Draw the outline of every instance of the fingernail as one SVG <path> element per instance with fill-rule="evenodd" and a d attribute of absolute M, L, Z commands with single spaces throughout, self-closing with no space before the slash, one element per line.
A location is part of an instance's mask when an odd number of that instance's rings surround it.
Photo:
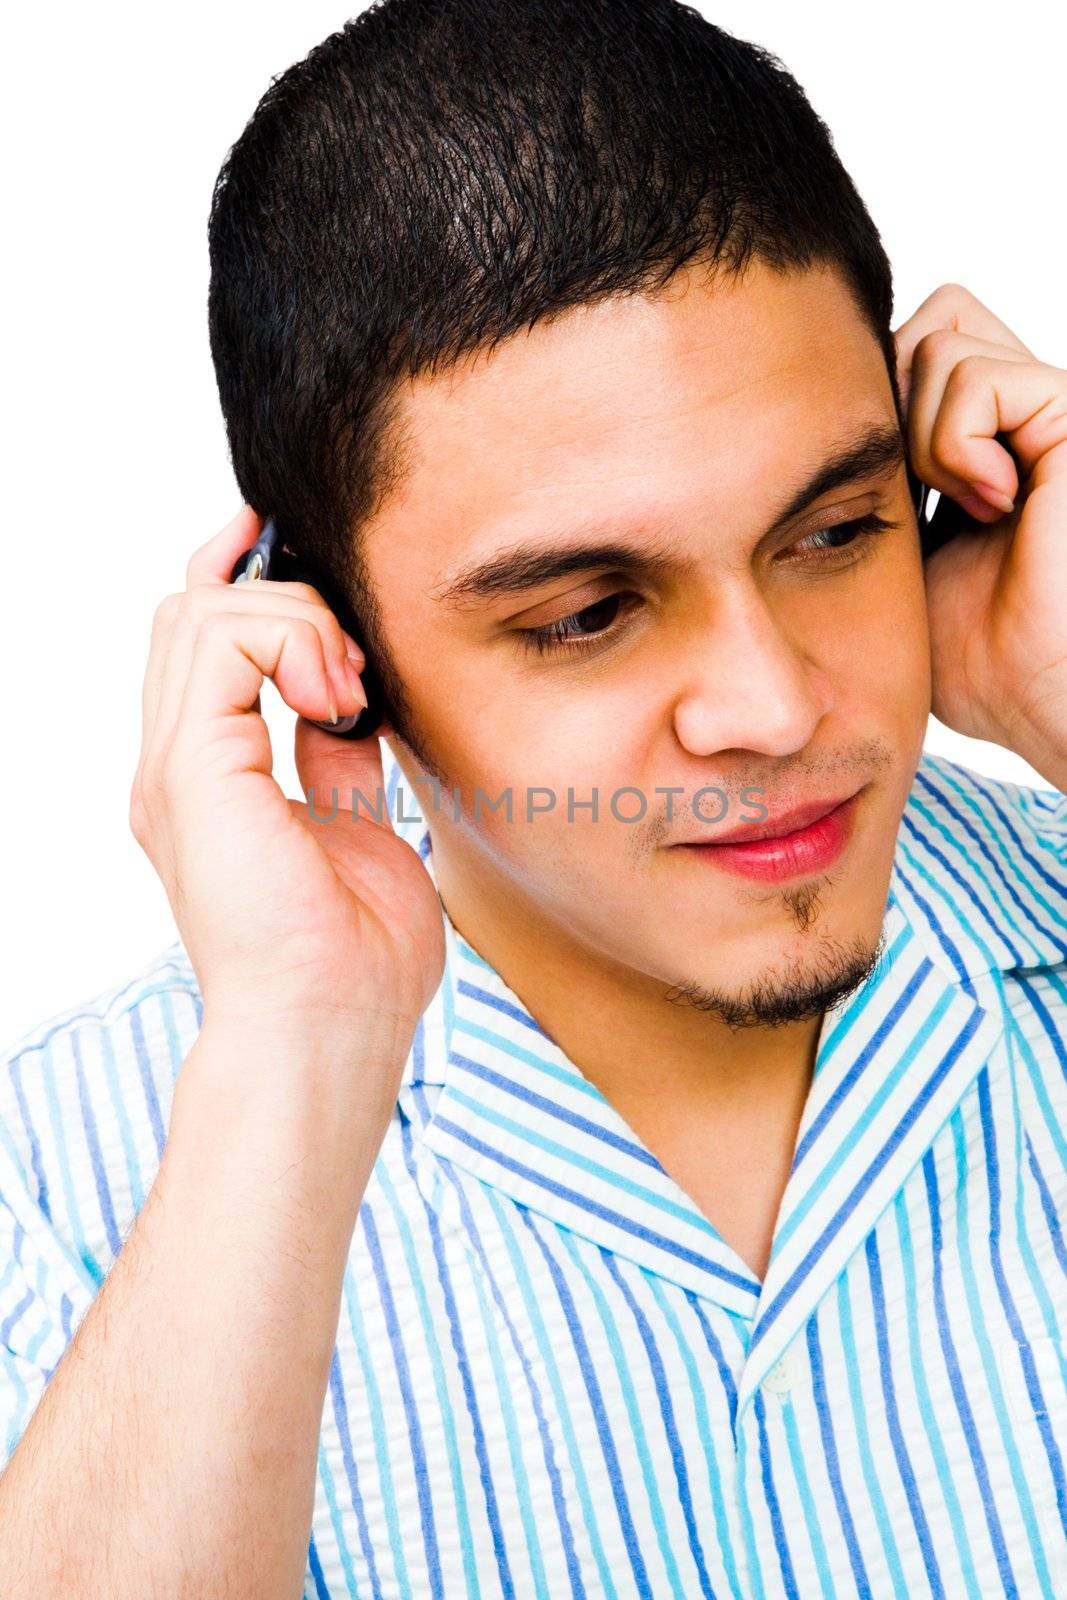
<path fill-rule="evenodd" d="M 1011 513 L 1014 508 L 1014 499 L 1004 492 L 991 485 L 977 482 L 974 486 L 979 493 L 995 507 L 1005 514 Z"/>
<path fill-rule="evenodd" d="M 328 695 L 328 703 L 330 714 L 329 720 L 332 724 L 336 724 L 338 720 L 338 714 L 336 704 L 331 690 Z"/>
<path fill-rule="evenodd" d="M 968 514 L 976 520 L 984 522 L 1000 516 L 1001 512 L 981 496 L 977 494 L 967 494 L 959 497 L 958 503 Z"/>
<path fill-rule="evenodd" d="M 354 696 L 359 704 L 364 708 L 368 705 L 367 698 L 361 682 L 359 670 L 354 657 L 348 656 L 345 663 L 346 674 Z"/>

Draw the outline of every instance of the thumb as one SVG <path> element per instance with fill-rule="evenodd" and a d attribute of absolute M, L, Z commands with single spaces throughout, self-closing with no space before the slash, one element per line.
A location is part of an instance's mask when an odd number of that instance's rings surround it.
<path fill-rule="evenodd" d="M 357 740 L 341 738 L 318 727 L 302 716 L 297 716 L 294 738 L 294 758 L 300 784 L 310 807 L 318 820 L 349 813 L 357 821 L 370 821 L 391 829 L 379 734 Z"/>

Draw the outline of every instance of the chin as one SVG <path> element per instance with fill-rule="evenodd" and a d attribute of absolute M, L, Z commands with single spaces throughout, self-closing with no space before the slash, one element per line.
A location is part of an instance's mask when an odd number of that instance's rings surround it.
<path fill-rule="evenodd" d="M 811 1021 L 858 989 L 872 977 L 884 955 L 884 937 L 880 931 L 873 935 L 857 934 L 843 937 L 823 936 L 816 950 L 808 949 L 791 959 L 779 949 L 740 970 L 736 962 L 723 971 L 720 961 L 703 972 L 690 972 L 667 988 L 665 1000 L 717 1016 L 732 1027 L 774 1027 L 793 1022 Z"/>

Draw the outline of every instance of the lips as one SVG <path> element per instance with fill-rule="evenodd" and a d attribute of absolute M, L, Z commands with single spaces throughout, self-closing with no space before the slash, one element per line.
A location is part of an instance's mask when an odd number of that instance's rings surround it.
<path fill-rule="evenodd" d="M 859 791 L 850 791 L 837 796 L 814 800 L 762 820 L 741 823 L 732 829 L 721 831 L 711 823 L 701 837 L 679 842 L 690 845 L 714 846 L 735 843 L 750 843 L 766 839 L 780 838 L 806 828 L 844 803 Z"/>

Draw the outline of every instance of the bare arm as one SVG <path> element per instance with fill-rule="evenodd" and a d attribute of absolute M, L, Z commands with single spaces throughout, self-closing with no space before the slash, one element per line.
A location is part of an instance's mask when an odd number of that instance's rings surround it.
<path fill-rule="evenodd" d="M 366 703 L 358 675 L 366 660 L 314 589 L 301 583 L 228 582 L 235 559 L 257 536 L 260 519 L 246 506 L 227 528 L 192 554 L 185 591 L 166 598 L 156 612 L 144 688 L 142 752 L 131 795 L 130 825 L 164 884 L 204 1002 L 204 1024 L 177 1077 L 166 1148 L 143 1208 L 0 1477 L 0 1597 L 23 1600 L 299 1600 L 305 1567 L 324 1397 L 338 1324 L 343 1273 L 362 1196 L 391 1116 L 414 1029 L 441 979 L 445 941 L 436 889 L 417 853 L 383 821 L 364 815 L 325 824 L 278 788 L 258 694 L 267 675 L 298 716 L 295 752 L 304 792 L 354 788 L 371 796 L 384 784 L 378 739 L 340 742 L 311 723 Z"/>
<path fill-rule="evenodd" d="M 373 1040 L 317 1039 L 312 1034 L 256 1040 L 203 1029 L 179 1074 L 166 1150 L 145 1204 L 0 1480 L 0 1593 L 8 1600 L 142 1600 L 151 1596 L 299 1600 L 305 1570 L 323 1403 L 338 1323 L 343 1273 L 360 1201 L 386 1127 L 407 1042 L 380 1024 Z M 246 1067 L 238 1085 L 235 1061 Z"/>

